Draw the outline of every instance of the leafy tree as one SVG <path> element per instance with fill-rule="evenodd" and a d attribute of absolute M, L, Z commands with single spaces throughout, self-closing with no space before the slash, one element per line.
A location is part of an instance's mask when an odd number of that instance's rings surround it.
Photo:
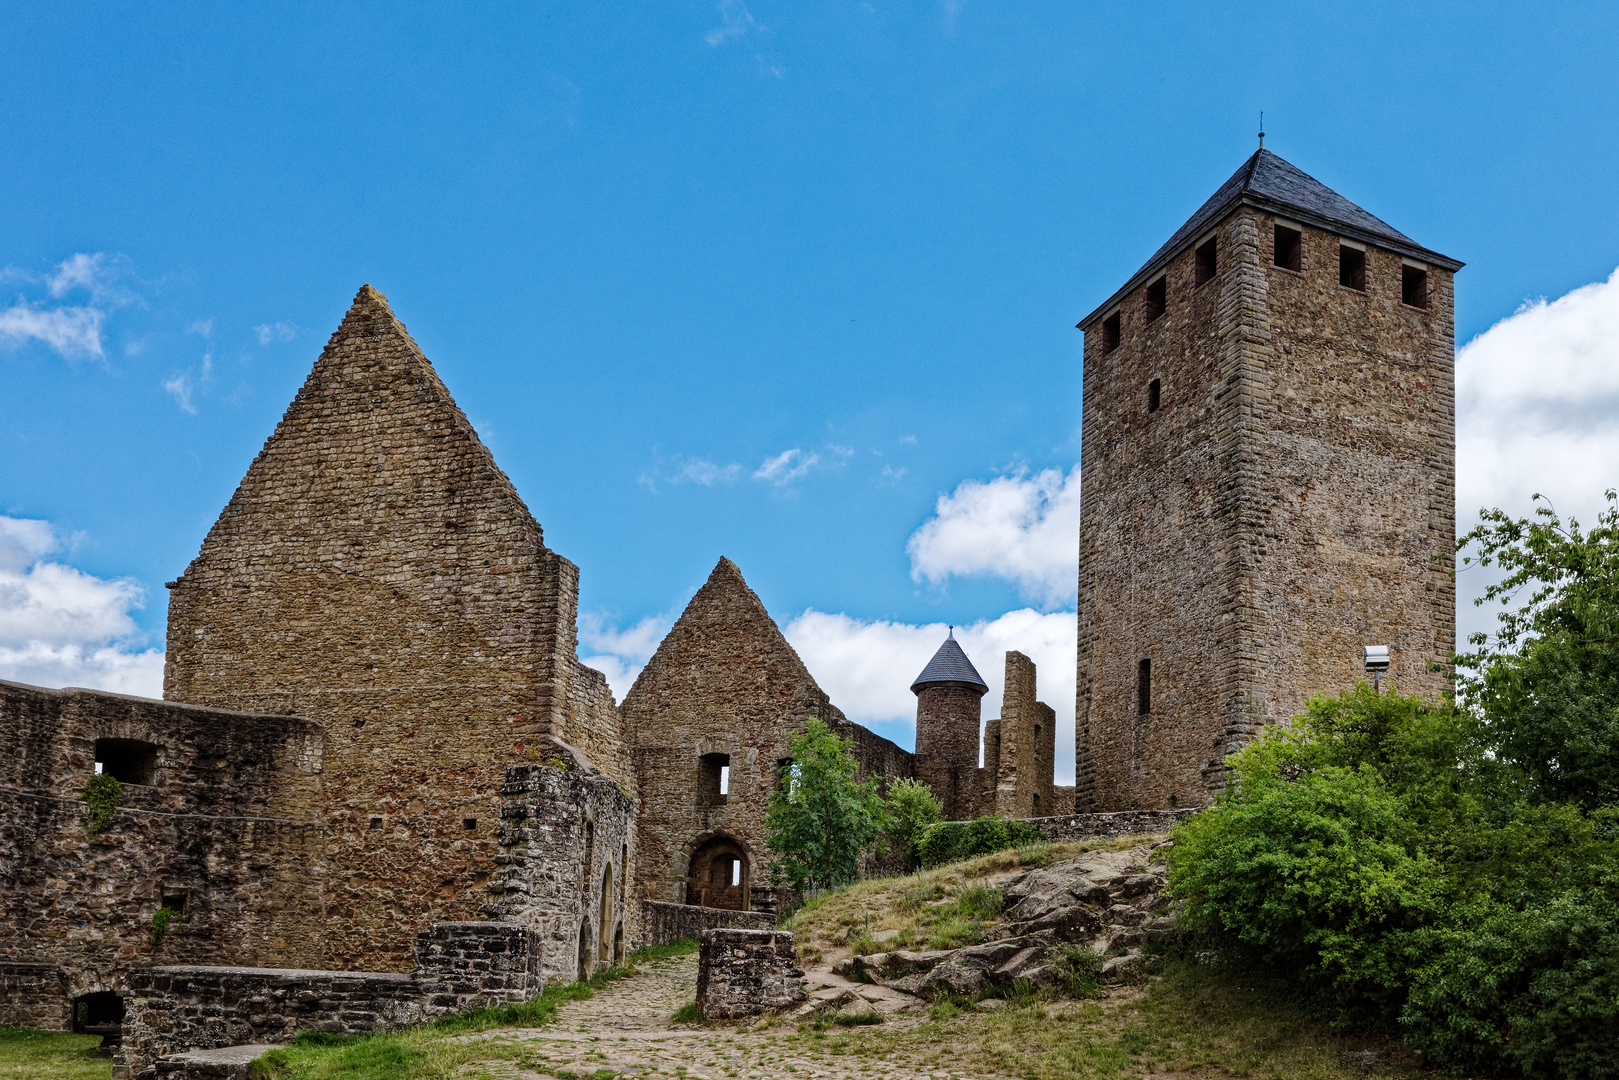
<path fill-rule="evenodd" d="M 1459 698 L 1480 719 L 1499 758 L 1521 769 L 1531 797 L 1555 801 L 1568 799 L 1588 808 L 1619 802 L 1619 504 L 1612 489 L 1606 492 L 1608 506 L 1588 532 L 1574 520 L 1563 523 L 1548 503 L 1537 507 L 1533 519 L 1513 519 L 1493 509 L 1458 544 L 1463 566 L 1498 567 L 1506 577 L 1487 588 L 1479 604 L 1498 600 L 1505 606 L 1529 592 L 1519 607 L 1501 611 L 1494 640 L 1482 632 L 1469 637 L 1473 651 L 1457 656 Z"/>
<path fill-rule="evenodd" d="M 900 853 L 907 870 L 915 869 L 920 859 L 918 846 L 927 828 L 942 819 L 942 806 L 928 785 L 910 778 L 901 778 L 890 786 L 887 796 L 889 823 L 886 836 L 890 849 Z"/>
<path fill-rule="evenodd" d="M 769 798 L 766 819 L 768 847 L 780 857 L 773 872 L 799 890 L 845 884 L 858 878 L 860 856 L 880 839 L 890 823 L 876 780 L 859 781 L 853 743 L 834 734 L 822 720 L 811 718 L 804 732 L 790 741 L 791 764 L 776 791 Z"/>

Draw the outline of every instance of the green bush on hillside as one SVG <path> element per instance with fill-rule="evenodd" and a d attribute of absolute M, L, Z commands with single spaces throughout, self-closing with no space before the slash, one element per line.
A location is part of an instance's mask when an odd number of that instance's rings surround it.
<path fill-rule="evenodd" d="M 1020 822 L 997 817 L 984 817 L 964 822 L 938 822 L 928 827 L 917 844 L 920 865 L 931 867 L 997 851 L 1036 843 L 1044 838 L 1037 827 Z"/>

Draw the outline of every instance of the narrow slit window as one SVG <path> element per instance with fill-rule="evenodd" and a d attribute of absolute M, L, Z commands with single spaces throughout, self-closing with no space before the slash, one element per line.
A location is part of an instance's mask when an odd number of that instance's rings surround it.
<path fill-rule="evenodd" d="M 1161 402 L 1161 381 L 1158 379 L 1152 379 L 1148 386 L 1148 412 L 1154 412 L 1159 409 Z"/>
<path fill-rule="evenodd" d="M 1041 748 L 1042 726 L 1037 724 L 1033 730 L 1033 747 L 1037 754 Z"/>
<path fill-rule="evenodd" d="M 1402 268 L 1402 302 L 1412 307 L 1423 308 L 1428 307 L 1428 276 L 1425 268 L 1405 264 Z"/>
<path fill-rule="evenodd" d="M 1364 250 L 1344 245 L 1340 245 L 1340 268 L 1339 282 L 1341 286 L 1358 291 L 1366 291 L 1366 254 Z"/>
<path fill-rule="evenodd" d="M 1274 243 L 1273 262 L 1275 266 L 1297 272 L 1302 272 L 1302 236 L 1300 230 L 1277 223 L 1274 230 Z"/>
<path fill-rule="evenodd" d="M 730 768 L 729 764 L 720 766 L 719 777 L 719 794 L 723 796 L 729 794 L 729 780 Z"/>
<path fill-rule="evenodd" d="M 741 871 L 742 865 L 740 860 L 732 859 L 730 865 L 730 885 L 734 887 L 741 885 Z"/>
<path fill-rule="evenodd" d="M 1147 322 L 1151 322 L 1164 315 L 1167 305 L 1167 277 L 1161 277 L 1147 286 L 1145 294 L 1145 314 Z"/>
<path fill-rule="evenodd" d="M 1206 242 L 1196 248 L 1194 254 L 1194 287 L 1199 287 L 1214 278 L 1217 273 L 1217 237 L 1210 237 Z"/>
<path fill-rule="evenodd" d="M 1151 659 L 1144 658 L 1139 661 L 1138 670 L 1138 714 L 1143 715 L 1149 714 L 1151 710 Z"/>
<path fill-rule="evenodd" d="M 1116 312 L 1103 320 L 1101 325 L 1102 333 L 1102 351 L 1105 355 L 1119 348 L 1121 327 L 1120 314 Z"/>

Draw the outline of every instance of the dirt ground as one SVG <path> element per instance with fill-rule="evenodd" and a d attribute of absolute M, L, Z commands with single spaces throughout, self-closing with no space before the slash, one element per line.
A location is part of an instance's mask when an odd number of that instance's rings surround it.
<path fill-rule="evenodd" d="M 499 1040 L 522 1048 L 518 1061 L 487 1064 L 490 1076 L 514 1078 L 666 1075 L 691 1080 L 720 1080 L 724 1078 L 895 1078 L 899 1080 L 967 1080 L 988 1075 L 849 1053 L 844 1047 L 861 1035 L 861 1028 L 838 1032 L 841 1038 L 818 1040 L 789 1025 L 755 1029 L 724 1025 L 703 1026 L 672 1021 L 673 1012 L 693 999 L 698 958 L 688 955 L 643 966 L 637 976 L 612 983 L 588 1000 L 563 1004 L 556 1024 L 541 1030 L 500 1029 L 464 1038 Z M 891 1033 L 926 1022 L 925 1014 L 891 1016 L 882 1028 Z"/>

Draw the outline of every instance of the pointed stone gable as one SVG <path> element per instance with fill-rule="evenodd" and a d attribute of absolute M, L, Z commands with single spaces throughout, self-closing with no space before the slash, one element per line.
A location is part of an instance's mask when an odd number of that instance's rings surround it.
<path fill-rule="evenodd" d="M 699 891 L 716 887 L 703 845 L 724 844 L 727 855 L 744 852 L 752 903 L 761 903 L 767 877 L 762 868 L 770 860 L 764 823 L 768 794 L 778 786 L 780 765 L 790 754 L 789 742 L 812 716 L 824 720 L 836 733 L 855 742 L 855 753 L 864 773 L 890 777 L 913 775 L 912 755 L 846 718 L 829 700 L 732 560 L 721 558 L 637 679 L 621 707 L 622 725 L 631 743 L 641 805 L 636 871 L 637 893 L 659 901 L 685 903 Z M 728 770 L 729 791 L 721 797 L 717 783 L 721 764 Z"/>
<path fill-rule="evenodd" d="M 790 701 L 816 716 L 829 707 L 829 701 L 733 561 L 722 556 L 704 586 L 697 591 L 627 695 L 623 707 L 627 714 L 677 707 L 690 693 L 757 694 L 764 684 L 777 684 L 778 690 L 765 696 L 780 706 Z"/>
<path fill-rule="evenodd" d="M 187 570 L 172 586 L 164 695 L 171 700 L 306 717 L 324 727 L 323 782 L 334 866 L 324 964 L 409 966 L 411 933 L 430 922 L 480 918 L 491 898 L 502 771 L 539 738 L 565 739 L 629 792 L 634 786 L 605 678 L 576 660 L 577 568 L 543 546 L 542 531 L 381 293 L 364 286 Z M 401 925 L 391 910 L 396 885 L 405 881 L 433 897 L 412 925 Z"/>

